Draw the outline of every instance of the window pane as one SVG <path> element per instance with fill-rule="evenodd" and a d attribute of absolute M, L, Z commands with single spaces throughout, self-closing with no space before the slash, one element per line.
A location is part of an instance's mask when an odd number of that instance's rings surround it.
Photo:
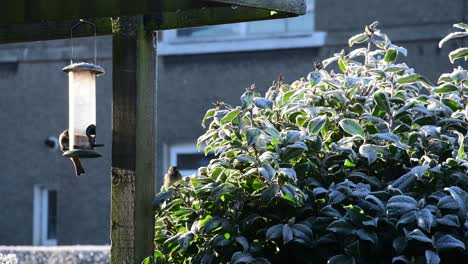
<path fill-rule="evenodd" d="M 248 22 L 247 25 L 247 34 L 259 34 L 268 33 L 285 32 L 286 30 L 286 26 L 285 19 L 279 19 L 275 20 L 260 21 L 252 22 Z"/>
<path fill-rule="evenodd" d="M 54 239 L 56 238 L 57 218 L 57 191 L 53 190 L 52 190 L 48 192 L 48 217 L 47 238 L 49 239 Z"/>
<path fill-rule="evenodd" d="M 210 160 L 216 157 L 212 154 L 208 154 L 206 157 L 204 154 L 198 153 L 191 153 L 189 154 L 178 154 L 177 157 L 177 166 L 179 170 L 195 170 L 199 168 L 199 167 L 206 166 L 209 164 Z"/>
<path fill-rule="evenodd" d="M 240 28 L 239 24 L 225 24 L 227 25 L 209 26 L 192 28 L 184 29 L 177 30 L 177 37 L 217 37 L 221 36 L 222 37 L 226 37 L 235 35 L 236 36 L 240 34 Z"/>

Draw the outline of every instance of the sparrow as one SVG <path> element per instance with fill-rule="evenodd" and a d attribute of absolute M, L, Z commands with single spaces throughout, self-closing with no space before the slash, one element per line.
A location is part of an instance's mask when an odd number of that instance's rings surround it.
<path fill-rule="evenodd" d="M 167 191 L 169 188 L 171 186 L 178 181 L 182 180 L 182 176 L 176 166 L 171 166 L 168 170 L 164 177 L 164 184 L 162 188 L 163 191 Z"/>
<path fill-rule="evenodd" d="M 69 133 L 67 128 L 66 130 L 61 133 L 59 137 L 59 142 L 61 151 L 64 152 L 68 150 L 69 150 Z M 73 162 L 75 169 L 77 177 L 78 176 L 85 173 L 85 171 L 82 166 L 80 159 L 77 157 L 72 157 L 69 159 Z"/>

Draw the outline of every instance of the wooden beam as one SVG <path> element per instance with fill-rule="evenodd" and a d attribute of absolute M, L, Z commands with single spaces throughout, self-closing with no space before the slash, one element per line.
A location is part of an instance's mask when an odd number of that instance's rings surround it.
<path fill-rule="evenodd" d="M 74 1 L 52 0 L 15 0 L 3 2 L 0 11 L 0 25 L 35 23 L 45 21 L 59 21 L 74 20 L 82 18 L 97 18 L 127 16 L 133 15 L 152 14 L 167 12 L 174 12 L 179 9 L 197 9 L 207 5 L 220 5 L 198 0 L 134 0 L 130 1 L 126 0 L 82 0 Z"/>
<path fill-rule="evenodd" d="M 16 0 L 3 2 L 0 11 L 0 25 L 22 24 L 29 23 L 37 23 L 45 21 L 61 21 L 74 20 L 82 18 L 90 19 L 97 18 L 114 17 L 136 15 L 153 15 L 193 11 L 202 9 L 221 8 L 228 10 L 233 6 L 238 7 L 245 7 L 251 9 L 261 9 L 293 14 L 304 14 L 305 10 L 305 5 L 304 0 L 194 0 L 134 0 L 130 1 L 126 0 L 84 0 L 74 1 L 52 0 Z"/>
<path fill-rule="evenodd" d="M 0 26 L 0 44 L 5 43 L 26 42 L 47 40 L 62 39 L 70 38 L 70 30 L 72 26 L 76 24 L 79 20 L 72 20 L 74 21 L 50 22 L 45 22 L 30 24 L 15 24 L 3 26 Z M 97 35 L 108 35 L 112 33 L 111 20 L 110 18 L 101 18 L 88 20 L 96 25 L 96 31 Z M 93 27 L 87 24 L 83 24 L 73 30 L 73 37 L 87 37 L 95 35 Z"/>
<path fill-rule="evenodd" d="M 246 7 L 242 7 L 232 8 L 230 4 L 228 7 L 224 6 L 212 6 L 208 8 L 189 9 L 170 12 L 155 13 L 144 16 L 145 30 L 160 30 L 200 26 L 241 22 L 257 20 L 276 19 L 295 15 L 291 13 L 277 12 L 272 12 L 269 10 Z M 0 25 L 0 44 L 5 43 L 23 42 L 70 38 L 70 29 L 78 20 L 66 20 L 61 22 L 41 22 L 30 24 L 22 24 Z M 106 35 L 112 33 L 111 18 L 98 18 L 89 20 L 95 23 L 98 35 Z M 74 36 L 79 37 L 93 36 L 92 26 L 87 25 L 77 27 L 74 32 Z"/>
<path fill-rule="evenodd" d="M 156 125 L 156 55 L 155 46 L 157 42 L 156 33 L 144 29 L 143 16 L 135 17 L 121 17 L 112 20 L 113 38 L 113 112 L 112 143 L 112 186 L 111 219 L 111 264 L 140 263 L 144 258 L 153 254 L 154 226 L 154 218 L 152 203 L 155 193 L 155 167 L 156 159 L 155 155 Z"/>

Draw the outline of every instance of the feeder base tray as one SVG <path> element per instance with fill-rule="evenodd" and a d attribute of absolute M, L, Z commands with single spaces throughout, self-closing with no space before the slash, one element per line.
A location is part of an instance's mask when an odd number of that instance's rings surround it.
<path fill-rule="evenodd" d="M 71 157 L 86 158 L 97 158 L 102 156 L 100 153 L 94 150 L 86 149 L 75 149 L 73 150 L 65 151 L 63 154 L 64 157 L 68 157 L 73 158 Z"/>

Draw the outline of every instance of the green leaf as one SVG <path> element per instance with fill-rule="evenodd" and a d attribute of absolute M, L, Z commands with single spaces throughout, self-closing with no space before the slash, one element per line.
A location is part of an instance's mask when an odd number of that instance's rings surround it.
<path fill-rule="evenodd" d="M 378 238 L 376 233 L 375 232 L 364 229 L 360 228 L 362 229 L 355 230 L 354 233 L 360 240 L 365 240 L 370 242 L 375 245 L 376 243 L 377 245 Z"/>
<path fill-rule="evenodd" d="M 314 118 L 309 122 L 308 126 L 308 130 L 310 134 L 315 134 L 319 133 L 326 123 L 326 119 L 327 120 L 325 116 L 321 116 Z"/>
<path fill-rule="evenodd" d="M 284 226 L 283 224 L 282 230 L 283 240 L 283 244 L 286 244 L 293 240 L 293 231 L 289 225 L 285 224 Z"/>
<path fill-rule="evenodd" d="M 443 196 L 438 202 L 437 207 L 441 209 L 454 210 L 458 209 L 459 207 L 457 202 L 450 196 Z"/>
<path fill-rule="evenodd" d="M 273 101 L 265 98 L 259 97 L 257 97 L 253 99 L 253 103 L 254 103 L 256 107 L 263 109 L 272 109 L 273 105 Z"/>
<path fill-rule="evenodd" d="M 243 236 L 239 236 L 235 238 L 235 241 L 240 244 L 243 247 L 243 251 L 246 252 L 247 252 L 249 248 L 249 244 L 248 239 Z"/>
<path fill-rule="evenodd" d="M 156 195 L 153 201 L 153 209 L 157 211 L 164 202 L 172 197 L 175 191 L 173 190 L 175 189 L 169 189 L 169 190 L 164 192 L 160 192 L 157 194 Z"/>
<path fill-rule="evenodd" d="M 261 132 L 258 128 L 248 128 L 246 131 L 246 136 L 248 145 L 250 146 L 254 144 L 259 136 L 260 136 Z"/>
<path fill-rule="evenodd" d="M 453 187 L 445 188 L 444 190 L 449 192 L 454 200 L 455 200 L 459 208 L 458 216 L 459 216 L 462 221 L 466 221 L 466 208 L 468 203 L 465 198 L 466 196 L 467 198 L 467 193 L 463 190 L 456 186 L 451 186 Z"/>
<path fill-rule="evenodd" d="M 393 62 L 395 61 L 397 57 L 397 53 L 398 53 L 396 49 L 388 49 L 386 52 L 384 59 L 385 62 L 390 63 L 388 62 Z"/>
<path fill-rule="evenodd" d="M 267 230 L 266 235 L 266 239 L 269 240 L 274 240 L 278 239 L 283 236 L 283 226 L 282 224 L 278 224 L 273 226 L 272 226 Z"/>
<path fill-rule="evenodd" d="M 389 102 L 386 94 L 382 92 L 378 92 L 374 94 L 374 99 L 375 103 L 388 113 L 390 113 L 390 102 Z"/>
<path fill-rule="evenodd" d="M 256 259 L 249 254 L 251 253 L 245 253 L 238 251 L 240 252 L 236 252 L 232 255 L 230 263 L 233 264 L 249 263 L 253 263 L 255 260 Z M 202 261 L 201 263 L 206 263 Z"/>
<path fill-rule="evenodd" d="M 345 73 L 347 70 L 347 68 L 343 57 L 341 57 L 338 61 L 338 65 L 342 72 Z"/>
<path fill-rule="evenodd" d="M 304 125 L 308 119 L 305 116 L 301 115 L 297 115 L 296 117 L 296 121 L 295 119 L 297 125 L 299 128 L 303 128 L 304 126 Z"/>
<path fill-rule="evenodd" d="M 468 32 L 453 32 L 449 34 L 440 41 L 438 45 L 440 49 L 447 41 L 448 41 L 452 39 L 459 38 L 467 37 L 468 36 Z"/>
<path fill-rule="evenodd" d="M 281 186 L 281 189 L 284 195 L 283 196 L 285 199 L 293 203 L 297 203 L 296 194 L 296 188 L 293 186 L 289 184 L 285 184 Z"/>
<path fill-rule="evenodd" d="M 214 109 L 209 109 L 206 113 L 202 120 L 201 124 L 204 129 L 205 127 L 205 123 L 207 119 L 214 117 L 214 116 L 216 112 L 216 110 Z"/>
<path fill-rule="evenodd" d="M 300 243 L 304 245 L 310 245 L 313 239 L 313 234 L 312 230 L 308 225 L 304 224 L 294 224 L 291 226 L 294 236 L 294 241 Z"/>
<path fill-rule="evenodd" d="M 452 63 L 454 63 L 455 60 L 459 59 L 463 59 L 468 60 L 468 48 L 459 48 L 449 53 L 449 58 Z"/>
<path fill-rule="evenodd" d="M 394 240 L 392 244 L 392 245 L 394 249 L 397 254 L 401 254 L 407 246 L 407 242 L 405 238 L 400 236 L 395 239 Z"/>
<path fill-rule="evenodd" d="M 293 95 L 295 94 L 296 90 L 292 90 L 290 91 L 289 91 L 285 93 L 284 94 L 281 98 L 281 105 L 283 105 L 290 100 Z"/>
<path fill-rule="evenodd" d="M 418 226 L 422 229 L 427 232 L 430 232 L 431 227 L 433 220 L 433 216 L 429 210 L 424 208 L 415 212 L 415 215 L 417 220 Z"/>
<path fill-rule="evenodd" d="M 336 234 L 348 235 L 352 234 L 354 230 L 354 227 L 348 222 L 344 219 L 338 219 L 328 225 L 326 229 L 333 232 L 338 233 Z"/>
<path fill-rule="evenodd" d="M 394 215 L 401 215 L 416 209 L 417 203 L 415 199 L 409 196 L 403 195 L 395 195 L 397 196 L 393 196 L 388 200 L 387 209 L 389 214 Z"/>
<path fill-rule="evenodd" d="M 307 78 L 311 86 L 312 87 L 313 87 L 318 84 L 321 80 L 322 78 L 322 74 L 319 72 L 310 72 Z"/>
<path fill-rule="evenodd" d="M 413 73 L 406 76 L 400 77 L 401 78 L 397 79 L 397 82 L 399 85 L 410 84 L 417 82 L 421 82 L 423 84 L 427 87 L 431 87 L 432 85 L 432 84 L 429 80 L 422 76 L 416 73 Z"/>
<path fill-rule="evenodd" d="M 460 226 L 459 220 L 457 216 L 456 215 L 448 214 L 450 215 L 446 215 L 438 219 L 437 218 L 437 222 L 441 225 L 443 225 L 451 227 L 459 228 Z"/>
<path fill-rule="evenodd" d="M 370 194 L 365 197 L 366 202 L 367 201 L 369 201 L 376 205 L 378 209 L 375 211 L 379 211 L 380 213 L 384 213 L 385 209 L 385 206 L 383 202 L 378 198 L 374 195 Z"/>
<path fill-rule="evenodd" d="M 261 196 L 264 201 L 270 202 L 276 195 L 280 190 L 280 186 L 278 184 L 274 183 L 269 186 L 264 190 L 262 192 Z"/>
<path fill-rule="evenodd" d="M 231 121 L 238 116 L 241 111 L 241 109 L 239 108 L 237 108 L 231 111 L 222 118 L 220 122 L 221 125 L 225 124 Z"/>
<path fill-rule="evenodd" d="M 326 216 L 332 217 L 335 218 L 341 218 L 342 216 L 340 212 L 332 207 L 331 205 L 328 205 L 324 207 L 320 210 L 320 213 Z"/>
<path fill-rule="evenodd" d="M 260 173 L 267 181 L 271 181 L 272 179 L 275 175 L 275 170 L 268 164 L 266 164 L 262 167 L 258 168 L 258 169 Z"/>
<path fill-rule="evenodd" d="M 308 150 L 307 146 L 304 142 L 298 141 L 297 141 L 292 144 L 288 145 L 287 144 L 285 151 L 284 150 L 281 154 L 281 158 L 283 161 L 287 161 L 296 158 L 302 154 L 303 152 Z"/>
<path fill-rule="evenodd" d="M 416 220 L 416 215 L 414 211 L 411 211 L 407 213 L 401 216 L 401 217 L 397 223 L 397 228 L 399 228 L 403 225 L 413 224 Z"/>
<path fill-rule="evenodd" d="M 351 47 L 356 44 L 362 43 L 368 40 L 368 38 L 367 34 L 363 33 L 361 33 L 351 37 L 348 41 L 349 46 Z"/>
<path fill-rule="evenodd" d="M 151 257 L 147 257 L 140 263 L 143 264 L 152 264 L 152 260 Z"/>
<path fill-rule="evenodd" d="M 333 190 L 329 195 L 329 203 L 332 204 L 337 204 L 341 202 L 347 198 L 347 196 L 341 192 L 336 190 Z"/>
<path fill-rule="evenodd" d="M 457 239 L 452 236 L 447 234 L 441 237 L 436 241 L 435 245 L 438 250 L 443 251 L 451 250 L 456 249 L 461 250 L 465 250 L 465 244 L 461 241 Z"/>
<path fill-rule="evenodd" d="M 444 94 L 456 91 L 458 91 L 458 89 L 455 85 L 447 83 L 439 86 L 432 91 L 437 94 Z"/>
<path fill-rule="evenodd" d="M 451 99 L 445 98 L 443 100 L 442 98 L 442 102 L 452 110 L 452 111 L 456 111 L 460 109 L 461 107 L 462 106 L 455 101 Z"/>
<path fill-rule="evenodd" d="M 366 137 L 365 136 L 365 131 L 357 121 L 353 119 L 344 119 L 340 121 L 339 124 L 342 129 L 349 134 L 359 136 L 362 138 Z"/>
<path fill-rule="evenodd" d="M 454 24 L 453 27 L 465 30 L 468 30 L 468 24 L 464 23 L 456 23 L 458 24 Z"/>
<path fill-rule="evenodd" d="M 438 254 L 431 250 L 426 250 L 425 252 L 426 264 L 439 264 L 440 262 L 440 258 Z"/>
<path fill-rule="evenodd" d="M 397 261 L 402 262 L 406 264 L 410 263 L 410 261 L 406 256 L 402 255 L 394 257 L 392 259 L 392 264 L 397 262 L 399 262 Z"/>
<path fill-rule="evenodd" d="M 203 225 L 202 229 L 203 233 L 208 233 L 213 230 L 218 228 L 221 227 L 222 222 L 219 218 L 215 217 L 208 219 L 204 225 Z"/>
<path fill-rule="evenodd" d="M 432 243 L 432 240 L 425 235 L 422 231 L 418 229 L 414 229 L 414 230 L 407 234 L 406 239 L 409 240 L 416 240 L 425 243 Z"/>
<path fill-rule="evenodd" d="M 355 257 L 344 255 L 338 255 L 331 257 L 327 262 L 327 264 L 355 264 L 356 262 L 354 258 Z"/>
<path fill-rule="evenodd" d="M 242 109 L 245 109 L 250 108 L 253 102 L 253 98 L 254 94 L 252 91 L 246 91 L 241 97 L 240 99 L 242 103 Z"/>
<path fill-rule="evenodd" d="M 369 164 L 372 164 L 378 157 L 378 146 L 369 144 L 364 144 L 359 147 L 359 154 L 360 154 L 368 160 Z"/>
<path fill-rule="evenodd" d="M 410 84 L 414 83 L 418 81 L 422 80 L 423 77 L 421 75 L 413 73 L 403 77 L 398 78 L 397 81 L 397 82 L 399 85 Z"/>
<path fill-rule="evenodd" d="M 465 140 L 464 135 L 457 131 L 453 131 L 458 135 L 458 145 L 459 145 L 457 153 L 457 159 L 460 160 L 464 159 L 465 158 L 464 145 L 464 138 Z"/>

